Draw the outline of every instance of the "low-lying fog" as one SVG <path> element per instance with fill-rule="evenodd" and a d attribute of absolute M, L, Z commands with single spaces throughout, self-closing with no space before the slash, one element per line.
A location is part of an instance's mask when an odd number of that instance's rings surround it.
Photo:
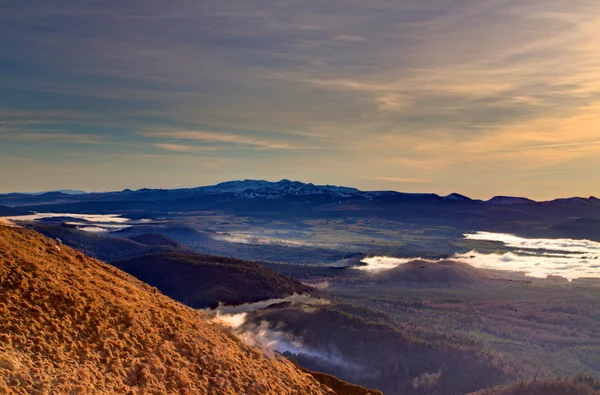
<path fill-rule="evenodd" d="M 231 328 L 237 336 L 241 338 L 245 343 L 263 350 L 268 354 L 275 352 L 283 353 L 287 352 L 297 355 L 302 355 L 324 361 L 331 364 L 348 368 L 358 368 L 353 364 L 347 361 L 343 357 L 305 346 L 303 340 L 283 331 L 273 328 L 266 322 L 255 324 L 248 321 L 248 314 L 280 303 L 289 303 L 301 305 L 307 308 L 329 304 L 329 301 L 305 295 L 295 294 L 285 298 L 267 300 L 259 302 L 233 306 L 221 305 L 215 309 L 203 310 L 214 316 L 214 321 Z"/>
<path fill-rule="evenodd" d="M 36 213 L 32 214 L 16 216 L 2 217 L 6 220 L 11 221 L 37 221 L 45 219 L 60 218 L 66 218 L 77 219 L 86 222 L 65 222 L 65 224 L 74 226 L 79 229 L 84 231 L 96 233 L 106 233 L 117 230 L 128 228 L 138 222 L 146 222 L 149 220 L 143 220 L 135 221 L 129 218 L 124 217 L 119 214 L 83 214 L 61 213 Z"/>
<path fill-rule="evenodd" d="M 558 239 L 530 239 L 508 234 L 485 232 L 478 232 L 471 234 L 465 234 L 465 239 L 472 240 L 500 242 L 504 248 L 511 248 L 511 251 L 500 253 L 481 253 L 475 250 L 462 254 L 456 253 L 449 260 L 464 262 L 478 268 L 498 270 L 503 270 L 523 272 L 532 277 L 545 278 L 550 275 L 560 276 L 569 279 L 588 277 L 600 277 L 600 243 L 588 240 Z M 382 257 L 377 256 L 363 259 L 364 266 L 356 266 L 355 269 L 371 272 L 377 272 L 389 270 L 418 258 L 404 258 Z"/>
<path fill-rule="evenodd" d="M 270 245 L 293 246 L 300 246 L 309 245 L 309 243 L 296 240 L 288 239 L 266 235 L 259 235 L 248 233 L 218 233 L 211 237 L 215 240 L 238 244 L 255 245 Z"/>
<path fill-rule="evenodd" d="M 34 214 L 6 217 L 7 219 L 15 221 L 34 221 L 44 219 L 61 217 L 76 218 L 91 222 L 106 223 L 123 223 L 131 220 L 118 214 L 83 214 L 61 213 L 34 213 Z"/>

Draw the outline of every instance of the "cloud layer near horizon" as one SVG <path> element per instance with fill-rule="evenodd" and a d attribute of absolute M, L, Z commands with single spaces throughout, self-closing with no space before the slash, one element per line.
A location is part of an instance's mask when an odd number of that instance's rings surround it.
<path fill-rule="evenodd" d="M 0 128 L 1 184 L 4 191 L 64 188 L 100 190 L 148 186 L 190 186 L 237 178 L 288 178 L 361 187 L 445 193 L 456 191 L 480 198 L 498 194 L 526 195 L 535 198 L 597 194 L 600 177 L 600 17 L 600 3 L 588 0 L 476 1 L 472 0 L 328 1 L 206 0 L 103 2 L 7 0 L 0 9 L 0 71 Z M 211 168 L 198 177 L 198 168 Z"/>
<path fill-rule="evenodd" d="M 475 250 L 465 253 L 457 253 L 446 259 L 457 262 L 463 262 L 475 267 L 485 269 L 520 272 L 532 277 L 543 278 L 550 276 L 559 276 L 570 280 L 578 278 L 600 278 L 600 243 L 588 240 L 524 238 L 509 234 L 486 232 L 477 232 L 464 235 L 466 240 L 474 240 L 498 242 L 512 250 L 504 252 L 490 253 L 481 253 Z M 373 273 L 384 272 L 415 260 L 422 260 L 422 258 L 400 258 L 377 256 L 365 258 L 361 262 L 365 265 L 353 267 L 355 269 Z"/>

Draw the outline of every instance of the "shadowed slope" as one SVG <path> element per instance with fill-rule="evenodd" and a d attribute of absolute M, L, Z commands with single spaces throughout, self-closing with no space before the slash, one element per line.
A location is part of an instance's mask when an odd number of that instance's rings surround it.
<path fill-rule="evenodd" d="M 210 323 L 206 315 L 186 307 L 161 294 L 156 290 L 113 267 L 87 257 L 63 245 L 58 246 L 52 241 L 34 232 L 23 229 L 0 226 L 0 393 L 29 394 L 49 393 L 110 394 L 324 394 L 333 393 L 309 375 L 300 371 L 291 363 L 279 357 L 270 359 L 257 350 L 247 346 L 217 325 Z"/>
<path fill-rule="evenodd" d="M 163 293 L 193 308 L 216 307 L 220 301 L 227 304 L 253 303 L 263 300 L 289 296 L 295 293 L 308 293 L 314 290 L 292 278 L 252 262 L 237 259 L 189 253 L 157 253 L 111 263 L 115 266 L 143 281 L 158 288 Z"/>
<path fill-rule="evenodd" d="M 115 237 L 83 231 L 71 226 L 63 226 L 40 224 L 33 224 L 27 227 L 53 239 L 60 239 L 61 242 L 91 257 L 107 262 L 125 259 L 145 254 L 170 251 L 177 251 L 184 252 L 189 251 L 189 249 L 173 240 L 163 236 L 157 235 L 140 235 L 135 238 L 128 239 Z"/>

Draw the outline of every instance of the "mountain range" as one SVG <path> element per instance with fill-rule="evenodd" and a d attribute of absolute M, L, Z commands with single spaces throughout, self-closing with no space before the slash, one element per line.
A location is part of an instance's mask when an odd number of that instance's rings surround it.
<path fill-rule="evenodd" d="M 327 199 L 356 199 L 369 201 L 378 200 L 397 200 L 418 201 L 434 203 L 453 202 L 466 202 L 475 204 L 496 205 L 515 205 L 554 204 L 574 206 L 579 205 L 600 205 L 600 199 L 592 196 L 588 198 L 578 197 L 539 202 L 524 197 L 496 196 L 486 201 L 475 199 L 456 193 L 445 196 L 429 193 L 406 193 L 394 191 L 362 191 L 355 188 L 330 185 L 317 185 L 284 179 L 277 182 L 258 180 L 228 181 L 216 185 L 191 188 L 169 189 L 146 189 L 132 190 L 128 189 L 112 192 L 95 192 L 91 193 L 66 191 L 57 191 L 35 194 L 12 193 L 0 195 L 0 204 L 7 206 L 23 206 L 43 204 L 54 204 L 84 202 L 137 201 L 160 201 L 202 199 L 218 196 L 231 200 L 260 200 L 264 199 L 273 200 L 294 197 L 321 197 Z"/>
<path fill-rule="evenodd" d="M 108 214 L 129 218 L 133 227 L 120 232 L 113 232 L 117 236 L 125 236 L 124 232 L 160 233 L 184 244 L 203 244 L 203 249 L 196 248 L 197 252 L 242 258 L 276 261 L 285 256 L 298 256 L 299 247 L 293 252 L 286 246 L 272 246 L 268 254 L 236 245 L 237 252 L 233 251 L 232 243 L 219 244 L 218 235 L 210 232 L 263 231 L 278 239 L 277 232 L 284 230 L 304 232 L 296 242 L 303 244 L 306 238 L 321 234 L 317 227 L 314 232 L 306 233 L 318 220 L 325 226 L 331 220 L 341 221 L 338 225 L 351 232 L 342 242 L 338 231 L 336 239 L 347 245 L 354 236 L 373 239 L 374 234 L 368 229 L 376 226 L 380 240 L 387 244 L 385 233 L 401 227 L 404 231 L 394 237 L 404 237 L 410 231 L 419 228 L 428 232 L 430 238 L 410 241 L 413 254 L 434 253 L 453 254 L 456 248 L 439 237 L 443 231 L 446 238 L 460 239 L 464 233 L 482 231 L 517 234 L 522 237 L 548 237 L 552 238 L 577 237 L 600 241 L 597 225 L 600 214 L 600 199 L 594 197 L 584 198 L 578 197 L 539 202 L 520 197 L 498 196 L 486 201 L 478 200 L 456 193 L 445 196 L 429 193 L 406 193 L 391 191 L 364 191 L 354 188 L 306 183 L 287 180 L 272 182 L 261 180 L 229 181 L 211 186 L 177 189 L 146 189 L 72 195 L 56 192 L 34 195 L 12 194 L 0 195 L 0 216 L 16 217 L 33 213 Z M 192 224 L 209 232 L 200 234 L 192 229 L 194 238 L 171 232 L 173 226 L 188 228 Z M 398 251 L 373 251 L 372 246 L 353 242 L 361 252 L 392 254 Z M 221 216 L 233 216 L 243 222 L 231 228 Z M 316 251 L 314 245 L 309 261 L 329 254 L 326 250 Z M 84 223 L 65 214 L 62 222 Z M 287 222 L 285 229 L 280 227 L 282 218 Z M 430 243 L 432 235 L 438 242 L 435 246 Z M 165 228 L 165 222 L 171 222 L 169 229 Z"/>

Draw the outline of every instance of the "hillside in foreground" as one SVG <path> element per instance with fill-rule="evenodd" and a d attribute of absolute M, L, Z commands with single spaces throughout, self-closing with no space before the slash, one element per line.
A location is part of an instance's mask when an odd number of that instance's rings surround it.
<path fill-rule="evenodd" d="M 110 266 L 93 259 L 31 231 L 0 226 L 0 383 L 0 393 L 19 394 L 65 393 L 92 394 L 334 394 L 332 390 L 309 374 L 301 371 L 290 362 L 280 357 L 267 358 L 262 352 L 246 345 L 216 324 L 211 323 L 205 314 L 186 307 L 163 295 L 157 290 Z"/>
<path fill-rule="evenodd" d="M 253 262 L 231 258 L 189 253 L 157 253 L 137 257 L 122 261 L 112 262 L 114 266 L 157 288 L 166 295 L 191 307 L 196 308 L 217 307 L 218 303 L 233 304 L 251 303 L 263 300 L 289 296 L 295 293 L 302 294 L 315 290 L 288 276 L 279 273 Z"/>

